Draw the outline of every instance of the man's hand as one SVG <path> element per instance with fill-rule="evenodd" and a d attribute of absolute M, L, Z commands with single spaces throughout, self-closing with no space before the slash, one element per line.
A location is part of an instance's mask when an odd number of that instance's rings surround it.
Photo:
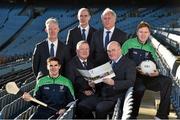
<path fill-rule="evenodd" d="M 25 92 L 24 93 L 22 97 L 25 101 L 31 101 L 32 97 L 29 93 Z"/>
<path fill-rule="evenodd" d="M 143 73 L 140 67 L 138 67 L 140 66 L 136 67 L 137 71 L 142 75 L 150 76 L 151 77 L 155 77 L 159 75 L 159 71 L 157 69 L 153 71 L 154 72 L 149 74 L 147 73 Z"/>
<path fill-rule="evenodd" d="M 154 70 L 154 72 L 149 74 L 150 77 L 155 77 L 159 75 L 159 71 L 158 70 Z"/>
<path fill-rule="evenodd" d="M 136 68 L 137 72 L 141 74 L 141 75 L 145 75 L 148 76 L 148 74 L 143 73 L 140 67 L 138 65 Z"/>
<path fill-rule="evenodd" d="M 110 78 L 105 78 L 104 77 L 103 82 L 109 85 L 114 85 L 114 80 Z"/>
<path fill-rule="evenodd" d="M 61 109 L 55 114 L 59 114 L 61 116 L 65 113 L 66 109 Z"/>
<path fill-rule="evenodd" d="M 89 90 L 85 90 L 84 93 L 86 96 L 89 96 L 94 94 L 93 91 Z"/>
<path fill-rule="evenodd" d="M 89 80 L 88 83 L 90 87 L 95 88 L 95 83 L 93 81 Z"/>

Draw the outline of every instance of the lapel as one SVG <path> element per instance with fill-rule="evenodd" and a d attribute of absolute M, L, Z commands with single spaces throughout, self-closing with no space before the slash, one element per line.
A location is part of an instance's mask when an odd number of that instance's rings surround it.
<path fill-rule="evenodd" d="M 75 56 L 75 63 L 76 67 L 80 69 L 84 69 L 84 68 L 81 62 L 77 56 Z M 87 68 L 88 70 L 92 68 L 93 68 L 93 64 L 90 62 L 89 61 L 87 58 Z"/>
<path fill-rule="evenodd" d="M 82 39 L 81 31 L 80 27 L 77 27 L 77 33 L 76 31 L 77 35 L 74 36 L 77 36 L 78 36 L 81 41 Z M 76 38 L 77 37 L 75 37 L 75 38 Z M 78 38 L 77 39 L 78 41 Z"/>
<path fill-rule="evenodd" d="M 84 68 L 81 62 L 77 56 L 75 56 L 75 63 L 77 66 L 77 68 L 81 69 L 85 69 Z"/>
<path fill-rule="evenodd" d="M 56 57 L 58 57 L 59 58 L 63 51 L 63 47 L 59 40 L 58 41 L 57 49 L 56 53 Z"/>
<path fill-rule="evenodd" d="M 48 57 L 50 56 L 48 43 L 48 40 L 46 38 L 44 46 L 43 53 L 47 53 Z"/>
<path fill-rule="evenodd" d="M 123 55 L 118 62 L 116 64 L 114 69 L 118 69 L 123 66 L 125 61 L 124 62 L 125 58 Z"/>
<path fill-rule="evenodd" d="M 99 41 L 100 39 L 99 43 L 100 42 L 99 46 L 100 44 L 103 49 L 104 47 L 104 45 L 103 40 L 104 42 L 103 38 L 103 34 L 104 30 L 101 30 L 99 33 Z"/>
<path fill-rule="evenodd" d="M 116 35 L 117 29 L 115 28 L 112 34 L 110 41 L 115 40 L 116 40 Z"/>
<path fill-rule="evenodd" d="M 87 38 L 88 43 L 89 43 L 90 45 L 91 41 L 93 34 L 96 30 L 92 27 L 89 25 L 89 32 Z"/>
<path fill-rule="evenodd" d="M 90 43 L 91 38 L 90 37 L 92 36 L 92 32 L 93 32 L 91 27 L 89 27 L 89 32 L 87 38 L 88 43 Z"/>

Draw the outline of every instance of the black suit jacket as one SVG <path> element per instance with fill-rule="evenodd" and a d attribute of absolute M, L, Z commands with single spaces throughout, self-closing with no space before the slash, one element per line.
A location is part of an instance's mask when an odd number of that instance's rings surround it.
<path fill-rule="evenodd" d="M 103 30 L 98 30 L 100 31 L 95 32 L 93 35 L 90 46 L 90 57 L 93 62 L 94 65 L 97 66 L 98 66 L 107 62 L 108 61 L 109 61 L 107 53 L 105 47 L 104 49 L 103 40 Z M 117 28 L 115 28 L 111 38 L 110 41 L 116 41 L 120 43 L 121 46 L 127 38 L 127 37 L 126 33 Z"/>
<path fill-rule="evenodd" d="M 117 98 L 123 96 L 126 92 L 129 87 L 133 87 L 136 77 L 136 67 L 135 63 L 131 60 L 124 56 L 123 55 L 117 63 L 115 63 L 115 68 L 114 66 L 113 70 L 116 76 L 112 78 L 115 82 L 115 84 L 114 86 L 108 85 L 104 83 L 100 83 L 102 84 L 101 91 L 101 96 L 109 99 L 110 98 L 112 100 L 117 100 Z"/>
<path fill-rule="evenodd" d="M 71 29 L 68 31 L 68 35 L 66 41 L 66 46 L 67 44 L 70 50 L 72 58 L 73 57 L 76 55 L 76 44 L 83 39 L 82 38 L 80 27 L 76 26 L 75 28 Z M 90 45 L 93 33 L 97 30 L 91 26 L 90 25 L 89 32 L 87 38 L 87 40 L 89 44 Z"/>
<path fill-rule="evenodd" d="M 48 75 L 47 64 L 46 60 L 50 57 L 48 45 L 48 41 L 46 40 L 45 40 L 41 42 L 37 44 L 36 44 L 32 58 L 32 68 L 34 73 L 36 77 L 40 75 L 42 76 L 47 75 Z M 58 41 L 58 45 L 56 53 L 56 57 L 60 59 L 61 64 L 61 68 L 60 73 L 62 73 L 64 76 L 65 68 L 65 67 L 67 63 L 70 59 L 70 54 L 68 49 L 67 51 L 67 48 L 62 42 Z"/>
<path fill-rule="evenodd" d="M 77 99 L 81 99 L 85 97 L 86 97 L 83 93 L 84 90 L 92 90 L 92 89 L 88 84 L 87 80 L 85 80 L 82 76 L 77 70 L 78 69 L 85 69 L 82 64 L 78 57 L 76 56 L 68 63 L 68 67 L 66 72 L 67 78 L 69 78 L 72 82 L 74 86 L 75 94 L 75 95 Z M 87 64 L 87 69 L 89 69 L 93 68 L 93 65 L 88 59 Z"/>

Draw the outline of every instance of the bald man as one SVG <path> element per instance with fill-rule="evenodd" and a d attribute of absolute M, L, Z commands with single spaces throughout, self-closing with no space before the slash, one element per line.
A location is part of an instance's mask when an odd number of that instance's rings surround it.
<path fill-rule="evenodd" d="M 84 119 L 88 119 L 88 118 L 92 111 L 96 110 L 96 118 L 99 119 L 105 119 L 108 113 L 112 111 L 114 111 L 113 110 L 118 98 L 119 98 L 123 101 L 125 95 L 128 88 L 132 87 L 134 84 L 136 76 L 136 70 L 135 63 L 129 59 L 122 55 L 121 51 L 121 47 L 118 41 L 111 41 L 107 46 L 107 53 L 109 57 L 113 70 L 116 76 L 112 78 L 107 78 L 103 80 L 103 82 L 98 84 L 98 86 L 101 86 L 100 93 L 100 95 L 96 98 L 96 102 L 94 99 L 83 104 L 79 104 L 79 107 L 82 108 L 81 113 L 83 116 L 84 114 Z M 121 107 L 123 104 L 123 102 L 121 102 Z"/>

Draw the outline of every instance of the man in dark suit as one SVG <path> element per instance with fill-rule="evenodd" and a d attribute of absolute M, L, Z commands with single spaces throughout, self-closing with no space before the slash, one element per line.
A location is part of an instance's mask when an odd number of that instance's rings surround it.
<path fill-rule="evenodd" d="M 90 53 L 90 57 L 93 61 L 95 66 L 98 66 L 105 63 L 109 60 L 106 52 L 106 48 L 108 43 L 113 40 L 119 42 L 121 46 L 127 38 L 127 37 L 126 33 L 115 27 L 116 17 L 116 13 L 112 10 L 108 8 L 106 8 L 103 13 L 102 12 L 101 18 L 104 28 L 104 29 L 97 31 L 94 33 L 91 41 L 90 48 L 91 49 Z"/>
<path fill-rule="evenodd" d="M 66 74 L 67 72 L 67 77 L 71 80 L 74 86 L 75 90 L 75 95 L 77 99 L 82 99 L 86 97 L 87 96 L 93 95 L 94 93 L 93 94 L 93 89 L 89 86 L 87 80 L 85 80 L 83 76 L 79 73 L 77 69 L 85 69 L 89 70 L 89 69 L 93 68 L 93 64 L 88 60 L 89 54 L 89 45 L 87 41 L 80 41 L 77 43 L 76 50 L 77 55 L 69 62 L 67 66 L 68 66 L 67 70 Z"/>
<path fill-rule="evenodd" d="M 79 110 L 79 103 L 80 105 L 82 101 L 84 104 L 84 99 L 86 103 L 87 102 L 89 101 L 86 101 L 86 98 L 92 98 L 89 100 L 97 99 L 94 96 L 95 90 L 91 87 L 89 85 L 87 80 L 85 80 L 83 76 L 79 73 L 77 69 L 83 69 L 88 70 L 92 68 L 93 68 L 93 64 L 89 61 L 88 56 L 89 58 L 89 51 L 90 51 L 88 42 L 83 40 L 81 41 L 79 41 L 76 46 L 76 53 L 77 53 L 75 57 L 68 63 L 67 76 L 72 82 L 74 86 L 75 94 L 76 99 L 78 99 L 76 113 L 76 118 L 80 119 L 84 117 L 83 116 Z M 88 117 L 91 118 L 93 117 Z"/>
<path fill-rule="evenodd" d="M 71 55 L 73 58 L 76 54 L 76 45 L 79 41 L 83 40 L 87 40 L 89 44 L 91 43 L 92 35 L 96 30 L 96 29 L 89 25 L 89 21 L 91 17 L 90 14 L 89 10 L 86 8 L 81 8 L 78 12 L 78 13 L 77 17 L 79 21 L 79 25 L 68 31 L 68 35 L 66 41 L 66 43 L 70 49 L 71 53 Z"/>
<path fill-rule="evenodd" d="M 101 119 L 105 119 L 108 113 L 113 110 L 118 98 L 122 99 L 121 100 L 121 107 L 122 109 L 123 102 L 127 89 L 133 86 L 136 78 L 136 70 L 135 63 L 121 54 L 121 49 L 120 45 L 117 41 L 113 41 L 109 43 L 107 47 L 107 52 L 109 57 L 111 61 L 110 62 L 112 66 L 114 72 L 116 76 L 112 78 L 105 78 L 103 81 L 99 86 L 101 86 L 100 94 L 95 100 L 97 101 L 91 101 L 90 99 L 88 103 L 80 104 L 79 105 L 81 113 L 82 114 L 84 115 L 84 118 L 88 119 L 89 115 L 93 111 L 95 110 L 96 114 L 96 118 Z"/>
<path fill-rule="evenodd" d="M 58 40 L 58 33 L 60 29 L 59 26 L 58 21 L 54 18 L 50 18 L 46 20 L 45 27 L 46 25 L 45 31 L 47 32 L 48 36 L 48 38 L 41 42 L 37 44 L 36 44 L 32 58 L 32 68 L 34 73 L 37 78 L 37 79 L 42 76 L 47 75 L 48 75 L 48 71 L 46 67 L 46 62 L 47 58 L 52 57 L 56 57 L 60 59 L 62 65 L 62 69 L 61 73 L 64 73 L 65 66 L 66 64 L 70 59 L 70 54 L 68 49 L 67 51 L 67 48 L 63 43 Z"/>

